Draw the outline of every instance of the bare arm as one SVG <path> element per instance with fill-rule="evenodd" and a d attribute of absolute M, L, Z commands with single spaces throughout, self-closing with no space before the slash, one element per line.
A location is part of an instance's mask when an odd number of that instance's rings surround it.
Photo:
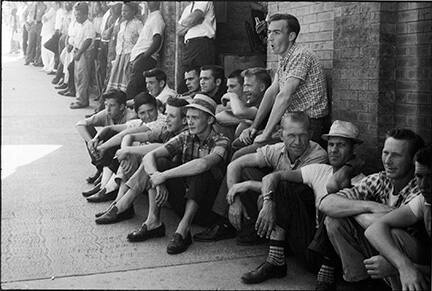
<path fill-rule="evenodd" d="M 297 169 L 299 170 L 281 171 L 274 172 L 263 177 L 262 182 L 262 190 L 261 190 L 263 195 L 270 192 L 275 192 L 279 182 L 284 181 L 294 182 L 299 183 L 303 183 L 303 179 L 302 177 L 301 170 Z"/>
<path fill-rule="evenodd" d="M 246 119 L 253 120 L 255 117 L 257 112 L 257 108 L 255 107 L 250 107 L 246 106 L 245 102 L 243 102 L 240 98 L 240 97 L 235 94 L 231 94 L 230 97 L 231 109 L 233 113 L 237 118 L 242 119 Z"/>
<path fill-rule="evenodd" d="M 394 266 L 398 269 L 403 290 L 423 290 L 427 289 L 427 285 L 421 273 L 412 262 L 397 246 L 391 234 L 390 230 L 393 228 L 403 228 L 412 225 L 418 220 L 407 204 L 401 207 L 387 214 L 367 228 L 365 235 L 374 247 Z M 414 287 L 416 289 L 410 289 Z"/>
<path fill-rule="evenodd" d="M 239 124 L 241 120 L 236 117 L 235 117 L 233 113 L 228 111 L 223 111 L 217 114 L 216 115 L 216 119 L 220 125 L 225 126 L 230 126 Z"/>
<path fill-rule="evenodd" d="M 227 185 L 229 190 L 234 184 L 235 184 L 240 182 L 241 178 L 241 170 L 247 167 L 264 167 L 265 165 L 262 161 L 261 162 L 257 153 L 252 153 L 243 156 L 230 163 L 227 168 Z"/>
<path fill-rule="evenodd" d="M 120 145 L 123 138 L 125 136 L 129 134 L 148 131 L 151 129 L 146 126 L 143 125 L 143 126 L 131 128 L 128 128 L 120 132 L 96 148 L 100 151 L 103 151 L 109 148 Z"/>
<path fill-rule="evenodd" d="M 162 42 L 162 38 L 160 34 L 155 34 L 152 39 L 152 43 L 148 49 L 143 53 L 144 57 L 148 57 L 150 56 L 158 50 Z"/>
<path fill-rule="evenodd" d="M 87 128 L 92 126 L 87 125 L 83 119 L 76 124 L 76 128 L 81 137 L 86 141 L 84 142 L 88 142 L 94 138 L 90 135 L 90 134 Z"/>
<path fill-rule="evenodd" d="M 277 73 L 271 85 L 266 91 L 263 98 L 262 102 L 261 102 L 257 112 L 253 123 L 251 127 L 257 129 L 265 119 L 267 116 L 269 112 L 271 112 L 277 93 L 278 95 L 279 89 Z"/>
<path fill-rule="evenodd" d="M 285 85 L 279 92 L 275 98 L 268 121 L 264 130 L 261 137 L 265 140 L 271 136 L 272 132 L 275 127 L 280 121 L 284 113 L 290 102 L 292 96 L 295 92 L 297 88 L 300 83 L 300 79 L 291 77 L 287 81 Z"/>

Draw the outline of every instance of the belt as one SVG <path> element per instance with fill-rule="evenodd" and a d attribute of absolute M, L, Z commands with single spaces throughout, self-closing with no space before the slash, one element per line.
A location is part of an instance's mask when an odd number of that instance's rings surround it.
<path fill-rule="evenodd" d="M 186 44 L 190 42 L 199 40 L 203 40 L 207 39 L 210 40 L 212 39 L 206 36 L 204 37 L 197 37 L 189 39 L 185 41 Z"/>

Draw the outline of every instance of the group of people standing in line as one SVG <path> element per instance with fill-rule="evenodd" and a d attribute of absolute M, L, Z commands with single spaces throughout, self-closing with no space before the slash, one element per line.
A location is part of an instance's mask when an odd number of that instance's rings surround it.
<path fill-rule="evenodd" d="M 252 284 L 287 275 L 286 255 L 296 256 L 311 271 L 317 274 L 316 290 L 335 290 L 339 273 L 345 282 L 357 291 L 375 287 L 381 279 L 394 290 L 430 290 L 430 257 L 432 181 L 432 146 L 426 146 L 422 138 L 410 129 L 395 128 L 387 131 L 381 156 L 383 171 L 366 176 L 361 173 L 364 162 L 354 153 L 363 142 L 359 128 L 351 121 L 336 120 L 329 126 L 329 105 L 324 70 L 315 54 L 295 42 L 301 27 L 296 17 L 289 14 L 275 14 L 267 17 L 269 49 L 280 58 L 274 77 L 264 68 L 239 68 L 225 77 L 224 67 L 214 65 L 215 16 L 212 2 L 193 2 L 186 5 L 176 33 L 184 37 L 183 72 L 185 89 L 181 93 L 168 87 L 166 73 L 156 66 L 163 40 L 165 24 L 159 10 L 160 2 L 147 2 L 149 13 L 144 22 L 138 5 L 133 2 L 107 4 L 109 10 L 103 14 L 102 4 L 79 2 L 73 5 L 59 4 L 74 18 L 67 29 L 60 26 L 60 39 L 64 40 L 63 48 L 58 44 L 59 63 L 55 80 L 68 86 L 65 95 L 76 95 L 77 101 L 70 108 L 88 107 L 88 93 L 94 80 L 102 102 L 98 112 L 78 122 L 76 127 L 84 141 L 96 173 L 86 180 L 95 186 L 82 194 L 91 203 L 112 201 L 106 210 L 95 215 L 96 224 L 113 224 L 135 216 L 133 201 L 144 193 L 148 198 L 148 212 L 142 225 L 126 236 L 131 243 L 166 236 L 161 208 L 168 205 L 181 218 L 167 246 L 168 255 L 185 252 L 194 241 L 205 242 L 234 238 L 239 245 L 268 244 L 268 256 L 261 265 L 240 277 L 245 284 Z M 39 29 L 44 3 L 34 3 L 28 15 L 35 16 L 30 32 Z M 25 63 L 37 62 L 29 41 Z M 207 227 L 204 231 L 192 235 L 190 226 L 194 223 Z M 89 6 L 92 12 L 93 23 L 88 20 Z"/>

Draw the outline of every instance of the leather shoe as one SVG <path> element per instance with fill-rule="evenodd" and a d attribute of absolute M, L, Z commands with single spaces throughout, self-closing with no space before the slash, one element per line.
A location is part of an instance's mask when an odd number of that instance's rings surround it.
<path fill-rule="evenodd" d="M 132 218 L 135 214 L 133 206 L 129 207 L 128 209 L 121 213 L 118 213 L 118 208 L 115 206 L 111 207 L 106 213 L 99 217 L 95 219 L 96 224 L 111 224 L 125 220 Z"/>
<path fill-rule="evenodd" d="M 93 176 L 89 176 L 86 180 L 88 184 L 89 183 L 90 184 L 95 182 L 101 174 L 103 172 L 99 170 L 97 170 L 97 171 Z"/>
<path fill-rule="evenodd" d="M 70 109 L 79 109 L 88 107 L 88 105 L 77 103 L 71 103 L 70 105 Z M 69 96 L 71 95 L 66 95 L 65 93 L 65 96 Z M 72 95 L 71 97 L 73 97 Z"/>
<path fill-rule="evenodd" d="M 53 78 L 51 82 L 51 83 L 55 85 L 59 84 L 59 83 L 61 79 L 59 76 L 57 76 Z M 61 82 L 62 84 L 64 83 L 62 82 Z"/>
<path fill-rule="evenodd" d="M 129 233 L 127 237 L 128 241 L 133 242 L 138 242 L 148 240 L 146 239 L 161 237 L 165 236 L 165 226 L 162 222 L 161 226 L 158 227 L 154 229 L 150 230 L 147 229 L 147 225 L 145 224 L 142 225 L 139 230 L 134 231 L 131 233 Z"/>
<path fill-rule="evenodd" d="M 101 217 L 103 215 L 108 212 L 111 208 L 113 206 L 117 203 L 116 202 L 115 200 L 110 206 L 111 207 L 109 207 L 105 210 L 101 212 L 99 212 L 95 214 L 95 218 Z"/>
<path fill-rule="evenodd" d="M 85 197 L 89 197 L 95 194 L 101 190 L 101 185 L 100 183 L 98 184 L 94 187 L 91 189 L 87 191 L 82 192 L 82 195 Z"/>
<path fill-rule="evenodd" d="M 174 233 L 167 247 L 167 253 L 170 254 L 178 254 L 184 252 L 192 243 L 191 233 L 189 231 L 185 239 L 182 236 L 182 235 L 176 232 L 177 233 Z"/>
<path fill-rule="evenodd" d="M 64 90 L 56 92 L 59 93 L 57 94 L 63 95 L 67 92 L 69 92 L 69 88 L 65 88 Z"/>
<path fill-rule="evenodd" d="M 63 90 L 68 88 L 68 85 L 65 83 L 62 83 L 60 84 L 54 87 L 56 88 L 54 89 Z"/>
<path fill-rule="evenodd" d="M 74 93 L 70 91 L 67 92 L 63 94 L 62 95 L 66 97 L 76 97 L 75 93 Z M 88 107 L 86 106 L 85 106 L 83 107 Z M 82 108 L 81 106 L 80 108 Z"/>
<path fill-rule="evenodd" d="M 273 278 L 281 278 L 286 276 L 287 272 L 287 265 L 285 264 L 281 266 L 278 266 L 270 263 L 266 261 L 255 269 L 255 270 L 248 272 L 242 275 L 241 279 L 244 283 L 249 284 L 259 283 L 267 280 Z"/>
<path fill-rule="evenodd" d="M 218 223 L 214 224 L 208 228 L 201 232 L 196 234 L 193 236 L 194 240 L 202 242 L 207 242 L 216 241 L 233 238 L 236 236 L 236 231 L 234 227 L 229 223 L 225 223 L 221 222 L 223 223 Z"/>
<path fill-rule="evenodd" d="M 115 190 L 107 193 L 105 188 L 94 194 L 92 195 L 87 198 L 87 201 L 90 202 L 95 203 L 111 201 L 116 199 L 118 193 L 118 189 Z"/>
<path fill-rule="evenodd" d="M 47 75 L 56 75 L 56 72 L 54 71 L 51 71 L 47 72 Z"/>

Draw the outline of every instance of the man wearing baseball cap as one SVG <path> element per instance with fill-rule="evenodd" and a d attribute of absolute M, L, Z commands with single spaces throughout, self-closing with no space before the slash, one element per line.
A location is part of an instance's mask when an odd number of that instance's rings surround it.
<path fill-rule="evenodd" d="M 324 221 L 329 239 L 342 263 L 343 275 L 344 280 L 351 283 L 352 287 L 358 290 L 365 290 L 373 286 L 370 277 L 374 264 L 379 264 L 372 259 L 366 260 L 378 253 L 376 252 L 365 236 L 365 230 L 374 222 L 385 214 L 406 204 L 421 193 L 414 176 L 414 163 L 413 158 L 416 152 L 425 145 L 422 138 L 412 131 L 407 129 L 393 129 L 387 132 L 382 153 L 382 160 L 384 171 L 367 176 L 357 185 L 351 188 L 328 190 L 328 194 L 319 201 L 319 209 L 327 216 Z M 402 242 L 407 238 L 399 233 L 394 235 L 395 239 Z M 330 145 L 331 137 L 329 133 L 328 138 Z M 416 234 L 420 234 L 417 229 Z M 329 159 L 331 160 L 329 150 Z"/>
<path fill-rule="evenodd" d="M 160 208 L 168 201 L 178 215 L 182 218 L 167 247 L 167 253 L 174 254 L 184 252 L 192 242 L 190 230 L 193 221 L 202 225 L 210 223 L 210 211 L 225 170 L 230 143 L 229 139 L 222 135 L 215 132 L 212 125 L 215 121 L 216 102 L 208 96 L 203 94 L 196 94 L 191 104 L 187 105 L 186 117 L 189 130 L 181 133 L 173 138 L 163 145 L 147 154 L 142 161 L 144 166 L 141 172 L 137 171 L 129 180 L 126 185 L 130 190 L 138 192 L 148 191 L 149 201 L 149 209 L 147 218 L 139 229 L 131 233 L 127 237 L 130 242 L 143 241 L 148 239 L 165 235 L 165 227 L 160 218 Z"/>
<path fill-rule="evenodd" d="M 329 134 L 325 134 L 321 137 L 328 141 L 328 154 L 329 164 L 310 164 L 295 170 L 276 171 L 266 176 L 262 179 L 261 193 L 264 201 L 255 226 L 258 235 L 270 239 L 268 256 L 265 262 L 252 271 L 245 273 L 241 278 L 244 283 L 248 284 L 259 283 L 271 278 L 278 278 L 286 276 L 287 268 L 285 261 L 285 245 L 288 244 L 293 253 L 303 261 L 308 269 L 316 270 L 320 267 L 319 263 L 320 259 L 316 254 L 307 249 L 315 234 L 318 225 L 317 212 L 319 202 L 327 193 L 326 185 L 330 181 L 337 171 L 354 158 L 354 146 L 363 142 L 359 138 L 359 131 L 355 125 L 349 122 L 337 120 L 332 124 Z M 291 191 L 287 182 L 303 183 L 312 188 L 313 192 L 301 192 Z"/>

